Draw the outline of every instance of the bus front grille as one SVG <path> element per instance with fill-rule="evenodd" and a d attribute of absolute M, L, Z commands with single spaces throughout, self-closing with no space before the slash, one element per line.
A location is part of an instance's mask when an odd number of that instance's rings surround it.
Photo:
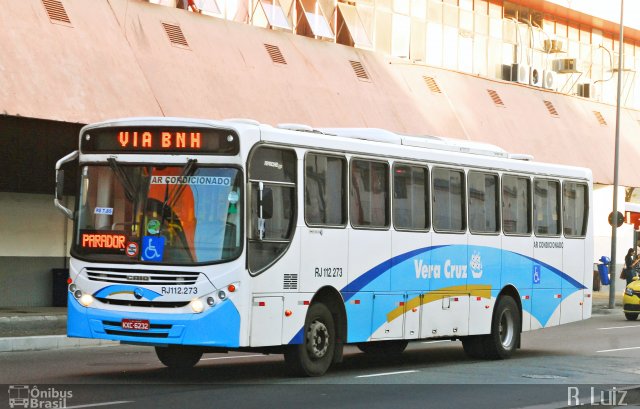
<path fill-rule="evenodd" d="M 152 270 L 130 269 L 108 268 L 110 269 L 96 268 L 87 268 L 86 271 L 89 280 L 102 282 L 137 285 L 194 285 L 199 277 L 200 272 L 191 272 Z"/>
<path fill-rule="evenodd" d="M 189 304 L 189 301 L 168 302 L 150 301 L 127 300 L 113 299 L 104 298 L 96 297 L 97 300 L 103 303 L 113 305 L 126 306 L 141 307 L 164 308 L 178 308 L 183 307 Z"/>

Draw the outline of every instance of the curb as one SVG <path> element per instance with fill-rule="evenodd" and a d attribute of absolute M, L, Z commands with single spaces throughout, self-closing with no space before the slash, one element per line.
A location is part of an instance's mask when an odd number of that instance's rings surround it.
<path fill-rule="evenodd" d="M 65 335 L 48 335 L 46 336 L 14 337 L 0 338 L 0 352 L 9 352 L 32 351 L 48 350 L 83 347 L 108 346 L 112 346 L 119 345 L 119 342 L 93 339 L 69 338 Z"/>

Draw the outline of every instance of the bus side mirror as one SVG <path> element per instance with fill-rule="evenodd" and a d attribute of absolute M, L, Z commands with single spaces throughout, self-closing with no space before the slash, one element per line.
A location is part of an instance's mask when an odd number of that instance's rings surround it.
<path fill-rule="evenodd" d="M 64 177 L 64 172 L 61 168 L 62 165 L 66 163 L 76 159 L 78 156 L 78 151 L 74 151 L 62 158 L 56 162 L 55 172 L 55 178 L 56 184 L 54 192 L 54 203 L 55 207 L 65 214 L 69 219 L 73 219 L 73 212 L 62 204 L 61 201 L 63 195 Z"/>
<path fill-rule="evenodd" d="M 64 184 L 64 170 L 60 170 L 56 172 L 56 178 L 55 197 L 56 199 L 61 200 L 63 196 Z"/>

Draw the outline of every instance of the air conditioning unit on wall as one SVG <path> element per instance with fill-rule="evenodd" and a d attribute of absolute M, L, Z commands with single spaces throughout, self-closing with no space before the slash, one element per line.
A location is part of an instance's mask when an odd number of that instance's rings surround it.
<path fill-rule="evenodd" d="M 563 41 L 558 39 L 548 39 L 543 41 L 543 48 L 545 52 L 550 53 L 558 53 L 563 52 Z"/>
<path fill-rule="evenodd" d="M 529 84 L 529 80 L 530 68 L 527 64 L 521 64 L 515 63 L 517 64 L 512 64 L 512 68 L 511 79 L 512 81 L 525 84 Z"/>
<path fill-rule="evenodd" d="M 595 98 L 595 88 L 593 83 L 582 83 L 577 86 L 578 95 L 582 97 L 589 98 Z"/>
<path fill-rule="evenodd" d="M 567 58 L 563 59 L 557 59 L 553 61 L 553 70 L 559 73 L 575 73 L 579 72 L 577 69 L 577 59 L 573 58 Z"/>
<path fill-rule="evenodd" d="M 542 80 L 542 84 L 543 88 L 553 90 L 557 90 L 558 86 L 558 77 L 556 72 L 552 70 L 545 70 L 543 71 Z"/>
<path fill-rule="evenodd" d="M 533 86 L 541 87 L 543 82 L 543 73 L 541 69 L 535 67 L 531 67 L 529 73 L 529 84 Z"/>

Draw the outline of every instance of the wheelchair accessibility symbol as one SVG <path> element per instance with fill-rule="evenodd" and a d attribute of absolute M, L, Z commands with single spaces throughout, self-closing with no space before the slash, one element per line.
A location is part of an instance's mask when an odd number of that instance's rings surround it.
<path fill-rule="evenodd" d="M 142 240 L 142 253 L 141 257 L 143 261 L 163 261 L 163 256 L 165 241 L 165 237 L 144 236 Z"/>
<path fill-rule="evenodd" d="M 540 265 L 534 265 L 533 270 L 533 283 L 535 284 L 539 284 L 541 280 L 541 270 Z"/>

